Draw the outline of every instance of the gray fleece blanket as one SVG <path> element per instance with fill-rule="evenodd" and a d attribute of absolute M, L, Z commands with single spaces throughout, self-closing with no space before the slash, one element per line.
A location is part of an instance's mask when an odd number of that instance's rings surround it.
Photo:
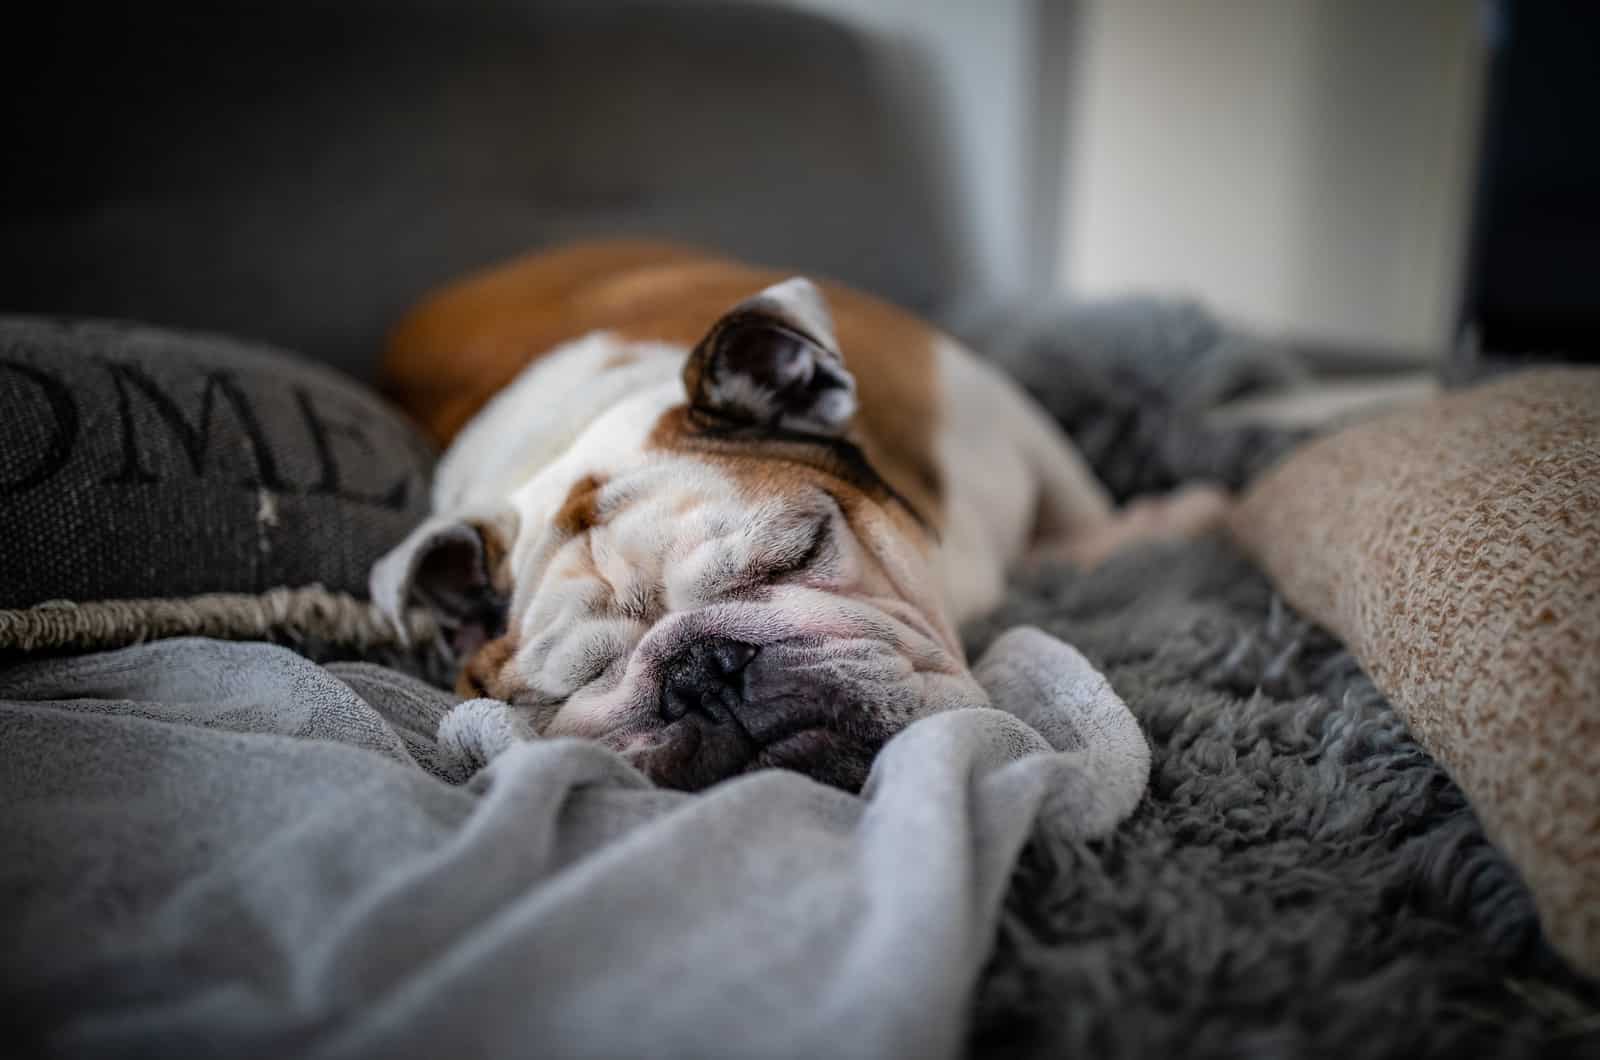
<path fill-rule="evenodd" d="M 614 754 L 586 742 L 519 740 L 501 704 L 454 699 L 396 672 L 361 663 L 321 667 L 280 647 L 189 639 L 21 666 L 0 674 L 0 812 L 0 935 L 7 941 L 1 1004 L 25 1053 L 70 1056 L 376 1057 L 503 1056 L 684 1057 L 947 1056 L 961 1048 L 970 995 L 992 942 L 1000 903 L 1021 847 L 1040 827 L 1071 843 L 1109 834 L 1145 791 L 1149 751 L 1128 709 L 1077 651 L 1035 630 L 1002 636 L 975 670 L 996 703 L 919 720 L 887 745 L 859 798 L 777 770 L 735 779 L 696 797 L 653 788 Z"/>

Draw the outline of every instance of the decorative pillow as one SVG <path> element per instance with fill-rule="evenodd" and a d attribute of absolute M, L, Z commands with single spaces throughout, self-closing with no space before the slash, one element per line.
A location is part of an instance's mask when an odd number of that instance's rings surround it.
<path fill-rule="evenodd" d="M 0 319 L 0 531 L 7 557 L 0 575 L 0 607 L 24 607 L 46 600 L 178 596 L 220 591 L 249 592 L 315 583 L 364 595 L 369 566 L 424 516 L 432 452 L 414 429 L 373 395 L 335 373 L 280 352 L 218 338 L 115 323 L 7 317 Z"/>
<path fill-rule="evenodd" d="M 1600 370 L 1570 369 L 1531 372 L 1423 403 L 1323 438 L 1286 459 L 1253 487 L 1235 512 L 1232 529 L 1293 605 L 1343 638 L 1425 747 L 1445 766 L 1470 798 L 1489 835 L 1514 860 L 1533 892 L 1548 937 L 1577 967 L 1600 974 Z"/>

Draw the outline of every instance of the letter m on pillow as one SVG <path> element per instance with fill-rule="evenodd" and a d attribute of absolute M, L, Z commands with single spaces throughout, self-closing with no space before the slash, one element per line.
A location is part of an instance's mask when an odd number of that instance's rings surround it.
<path fill-rule="evenodd" d="M 279 474 L 269 442 L 256 415 L 239 384 L 223 370 L 204 374 L 198 413 L 192 422 L 174 399 L 159 384 L 136 365 L 124 362 L 107 361 L 103 362 L 117 390 L 123 461 L 120 470 L 103 480 L 108 484 L 157 483 L 161 478 L 141 459 L 141 418 L 134 413 L 136 400 L 155 414 L 142 420 L 166 425 L 172 439 L 186 455 L 196 477 L 204 474 L 212 442 L 212 425 L 219 398 L 226 404 L 242 431 L 254 465 L 255 477 L 243 484 L 282 491 L 286 486 Z"/>

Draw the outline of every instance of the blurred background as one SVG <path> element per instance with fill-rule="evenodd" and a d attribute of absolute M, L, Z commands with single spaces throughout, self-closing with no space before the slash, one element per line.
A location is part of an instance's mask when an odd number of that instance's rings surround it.
<path fill-rule="evenodd" d="M 271 340 L 369 376 L 386 326 L 429 286 L 531 247 L 583 235 L 647 233 L 696 240 L 752 258 L 832 274 L 946 321 L 983 306 L 1144 292 L 1193 298 L 1232 325 L 1343 356 L 1432 363 L 1463 349 L 1591 361 L 1600 347 L 1600 195 L 1600 5 L 1539 0 L 738 0 L 723 3 L 500 0 L 60 6 L 10 42 L 6 191 L 0 214 L 0 311 L 121 316 Z"/>

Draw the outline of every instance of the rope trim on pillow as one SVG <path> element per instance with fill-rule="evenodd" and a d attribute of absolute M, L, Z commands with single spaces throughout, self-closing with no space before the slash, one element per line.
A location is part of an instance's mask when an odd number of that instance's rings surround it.
<path fill-rule="evenodd" d="M 0 651 L 107 650 L 159 639 L 188 636 L 295 643 L 315 641 L 360 653 L 435 644 L 440 631 L 431 616 L 423 610 L 410 610 L 405 617 L 405 636 L 374 604 L 314 585 L 306 587 L 273 589 L 259 595 L 222 593 L 168 599 L 160 598 L 84 602 L 52 601 L 24 609 L 0 609 Z"/>

